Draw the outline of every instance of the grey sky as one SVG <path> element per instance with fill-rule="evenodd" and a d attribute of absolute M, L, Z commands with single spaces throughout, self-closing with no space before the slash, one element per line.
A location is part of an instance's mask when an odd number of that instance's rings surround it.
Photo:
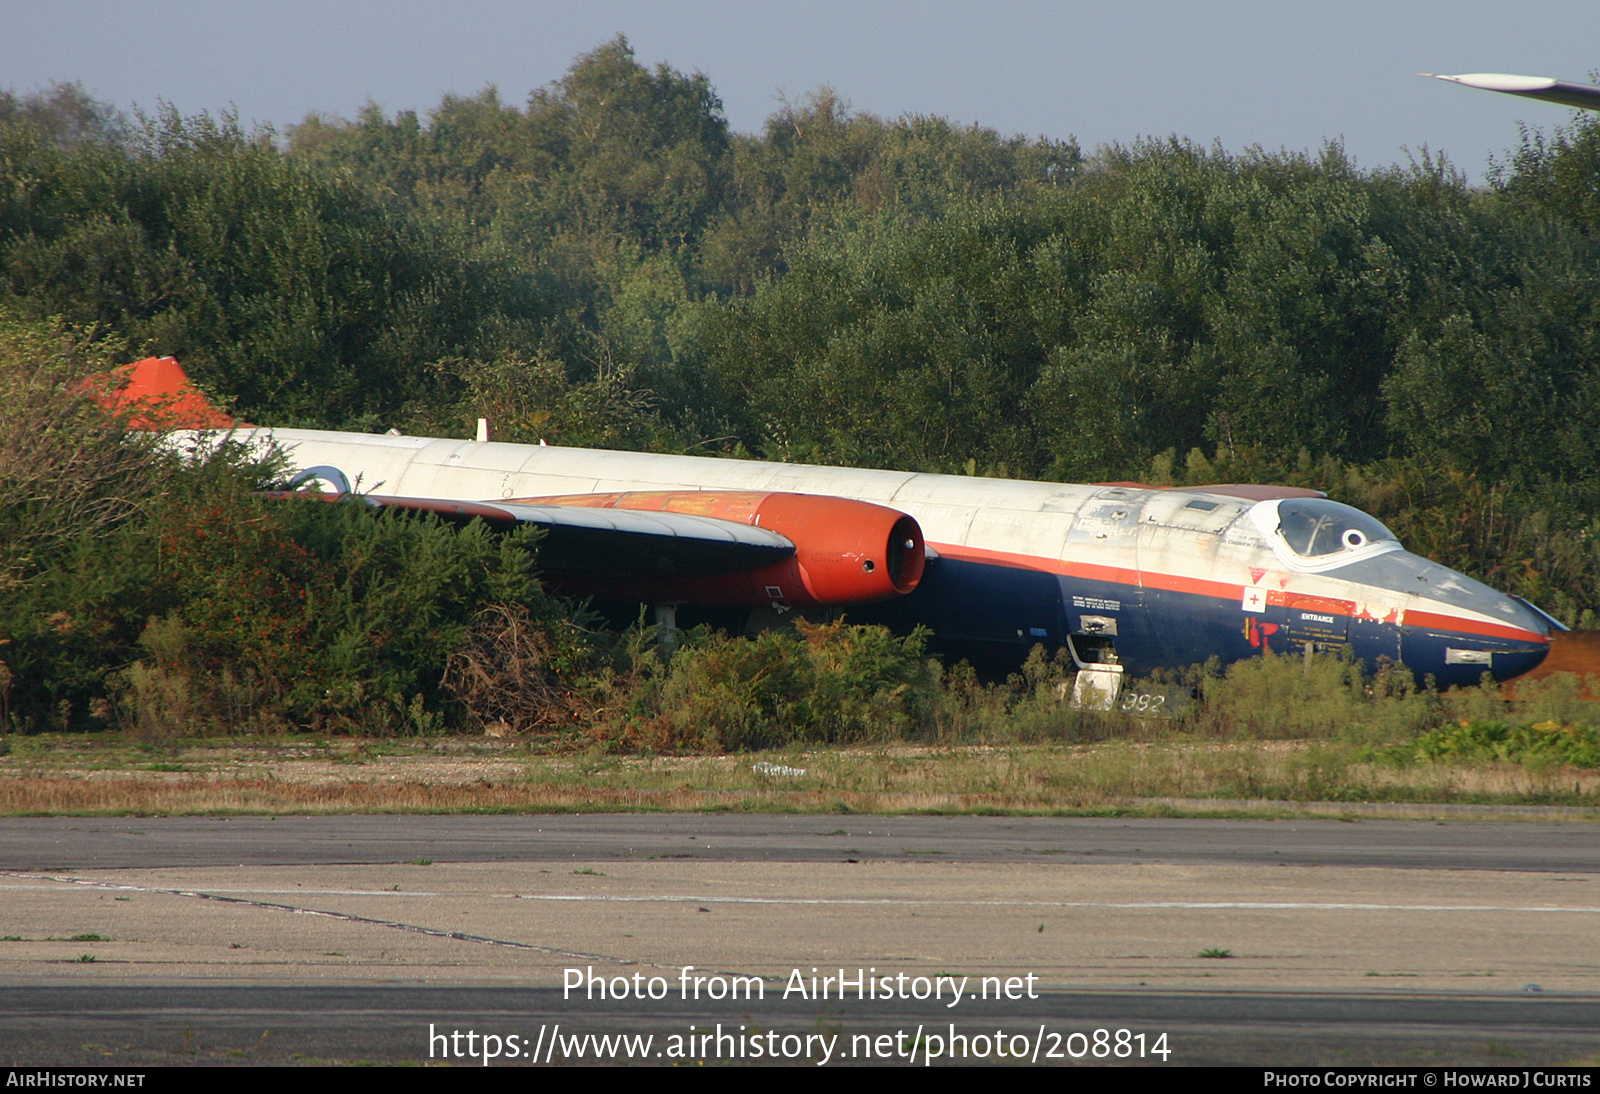
<path fill-rule="evenodd" d="M 704 72 L 717 88 L 734 129 L 755 131 L 779 102 L 830 84 L 856 108 L 885 115 L 936 114 L 1012 132 L 1077 137 L 1085 145 L 1172 134 L 1232 148 L 1313 149 L 1338 138 L 1363 167 L 1405 161 L 1404 148 L 1441 150 L 1472 177 L 1481 178 L 1490 156 L 1516 144 L 1518 119 L 1544 127 L 1569 121 L 1570 110 L 1418 79 L 1415 72 L 1505 71 L 1583 81 L 1600 62 L 1600 11 L 1592 0 L 1325 0 L 1243 0 L 1108 2 L 1001 0 L 986 4 L 862 0 L 782 3 L 489 0 L 351 2 L 182 0 L 146 4 L 135 0 L 0 0 L 0 86 L 24 92 L 57 80 L 79 80 L 98 98 L 149 109 L 165 99 L 186 113 L 236 106 L 242 118 L 283 126 L 313 110 L 349 117 L 370 98 L 389 111 L 430 108 L 447 92 L 472 94 L 491 82 L 513 103 L 562 74 L 575 56 L 620 33 L 627 34 L 641 62 Z"/>

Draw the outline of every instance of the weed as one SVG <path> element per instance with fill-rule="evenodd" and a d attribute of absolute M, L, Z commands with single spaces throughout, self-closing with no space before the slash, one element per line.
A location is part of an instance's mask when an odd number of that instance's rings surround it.
<path fill-rule="evenodd" d="M 1197 955 L 1199 958 L 1212 959 L 1226 959 L 1234 957 L 1231 950 L 1213 947 L 1201 950 Z"/>
<path fill-rule="evenodd" d="M 1504 1046 L 1492 1041 L 1483 1045 L 1480 1049 L 1481 1054 L 1490 1057 L 1516 1058 L 1525 1056 L 1525 1053 L 1509 1046 Z"/>
<path fill-rule="evenodd" d="M 752 756 L 611 754 L 558 741 L 514 755 L 480 737 L 393 740 L 333 783 L 322 780 L 320 765 L 367 744 L 300 736 L 250 744 L 198 740 L 185 743 L 173 758 L 206 775 L 174 777 L 129 768 L 148 758 L 118 735 L 42 734 L 26 739 L 32 752 L 25 764 L 0 758 L 0 814 L 209 814 L 493 812 L 524 813 L 578 810 L 732 810 L 850 814 L 879 812 L 1026 813 L 1085 812 L 1187 812 L 1213 800 L 1220 811 L 1238 811 L 1240 799 L 1274 802 L 1451 802 L 1600 806 L 1600 768 L 1565 766 L 1592 730 L 1577 723 L 1518 725 L 1508 719 L 1503 740 L 1450 723 L 1378 742 L 1367 732 L 1257 743 L 1205 731 L 1201 709 L 1187 722 L 1126 722 L 1110 739 L 1091 739 L 1089 722 L 1076 723 L 1080 739 L 959 745 L 952 742 L 886 743 L 769 754 L 809 769 L 804 785 L 767 786 L 750 771 Z M 427 778 L 419 777 L 416 760 L 427 760 Z M 85 768 L 104 771 L 86 780 Z M 838 826 L 826 835 L 850 835 Z"/>

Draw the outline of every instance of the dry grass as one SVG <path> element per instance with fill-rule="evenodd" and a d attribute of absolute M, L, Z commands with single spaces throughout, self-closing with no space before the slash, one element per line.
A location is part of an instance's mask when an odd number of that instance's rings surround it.
<path fill-rule="evenodd" d="M 1228 742 L 1191 738 L 1154 742 L 952 747 L 901 746 L 694 757 L 615 756 L 597 752 L 540 753 L 525 743 L 475 738 L 398 743 L 289 741 L 251 746 L 198 744 L 158 754 L 108 735 L 102 738 L 10 738 L 18 746 L 0 760 L 0 815 L 129 814 L 638 811 L 1135 813 L 1240 811 L 1239 801 L 1293 803 L 1466 803 L 1600 807 L 1600 772 L 1490 764 L 1419 763 L 1400 768 L 1365 762 L 1358 747 L 1335 742 Z M 758 759 L 806 770 L 804 775 L 772 778 L 751 770 Z M 1286 808 L 1251 805 L 1254 811 Z"/>

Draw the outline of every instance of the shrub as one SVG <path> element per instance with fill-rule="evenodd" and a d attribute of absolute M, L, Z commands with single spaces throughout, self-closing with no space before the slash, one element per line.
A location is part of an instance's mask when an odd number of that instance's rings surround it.
<path fill-rule="evenodd" d="M 670 749 L 734 751 L 776 748 L 795 743 L 841 743 L 903 739 L 931 728 L 938 674 L 924 653 L 925 633 L 899 638 L 883 627 L 809 623 L 797 618 L 794 630 L 770 630 L 748 640 L 719 633 L 693 632 L 669 660 L 660 656 L 637 631 L 627 652 L 625 676 L 612 676 L 606 686 L 614 702 L 603 712 L 595 732 L 604 739 Z"/>
<path fill-rule="evenodd" d="M 1205 701 L 1197 725 L 1202 732 L 1250 739 L 1345 737 L 1360 739 L 1391 739 L 1420 732 L 1434 716 L 1436 698 L 1429 692 L 1416 690 L 1409 672 L 1399 665 L 1385 664 L 1369 677 L 1358 663 L 1334 656 L 1299 657 L 1269 656 L 1234 662 L 1223 677 L 1210 681 L 1204 688 Z"/>
<path fill-rule="evenodd" d="M 141 673 L 121 675 L 123 705 L 141 725 L 171 720 L 149 703 L 164 704 L 184 680 L 190 692 L 182 701 L 197 729 L 223 730 L 278 723 L 349 732 L 426 732 L 444 727 L 450 693 L 440 689 L 447 665 L 487 604 L 549 627 L 563 610 L 545 597 L 533 573 L 533 533 L 494 534 L 479 521 L 459 529 L 428 516 L 373 511 L 357 504 L 333 504 L 232 494 L 174 507 L 162 523 L 160 583 L 170 610 L 150 620 L 139 643 L 147 654 Z M 241 721 L 240 701 L 247 697 L 252 714 Z"/>
<path fill-rule="evenodd" d="M 458 700 L 470 725 L 497 734 L 560 731 L 588 719 L 590 704 L 579 688 L 580 675 L 592 653 L 586 632 L 569 618 L 539 618 L 527 603 L 493 603 L 477 613 L 460 645 L 449 659 L 443 679 L 444 688 Z"/>
<path fill-rule="evenodd" d="M 131 431 L 96 405 L 86 382 L 117 353 L 56 322 L 20 322 L 0 317 L 0 524 L 0 715 L 6 728 L 76 728 L 114 718 L 152 740 L 193 732 L 261 731 L 292 726 L 359 732 L 431 732 L 463 711 L 440 686 L 447 664 L 481 611 L 492 604 L 522 614 L 564 651 L 576 650 L 563 604 L 546 598 L 533 572 L 534 532 L 492 533 L 480 522 L 459 528 L 430 517 L 368 510 L 360 505 L 270 500 L 259 493 L 282 469 L 279 458 L 224 439 L 181 450 L 154 435 Z"/>

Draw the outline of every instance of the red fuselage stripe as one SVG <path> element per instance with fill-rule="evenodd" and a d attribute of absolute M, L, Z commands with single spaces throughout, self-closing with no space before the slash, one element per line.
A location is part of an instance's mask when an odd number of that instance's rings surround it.
<path fill-rule="evenodd" d="M 931 543 L 941 557 L 946 558 L 1046 572 L 1122 585 L 1132 588 L 1151 588 L 1209 596 L 1226 600 L 1239 600 L 1242 596 L 1243 586 L 1222 582 L 1149 572 L 1141 572 L 1136 569 L 1062 560 L 972 547 Z"/>
<path fill-rule="evenodd" d="M 1408 610 L 1404 613 L 1404 624 L 1409 626 L 1456 633 L 1464 633 L 1522 641 L 1548 643 L 1548 636 L 1513 627 L 1464 619 L 1453 616 L 1422 611 Z"/>

